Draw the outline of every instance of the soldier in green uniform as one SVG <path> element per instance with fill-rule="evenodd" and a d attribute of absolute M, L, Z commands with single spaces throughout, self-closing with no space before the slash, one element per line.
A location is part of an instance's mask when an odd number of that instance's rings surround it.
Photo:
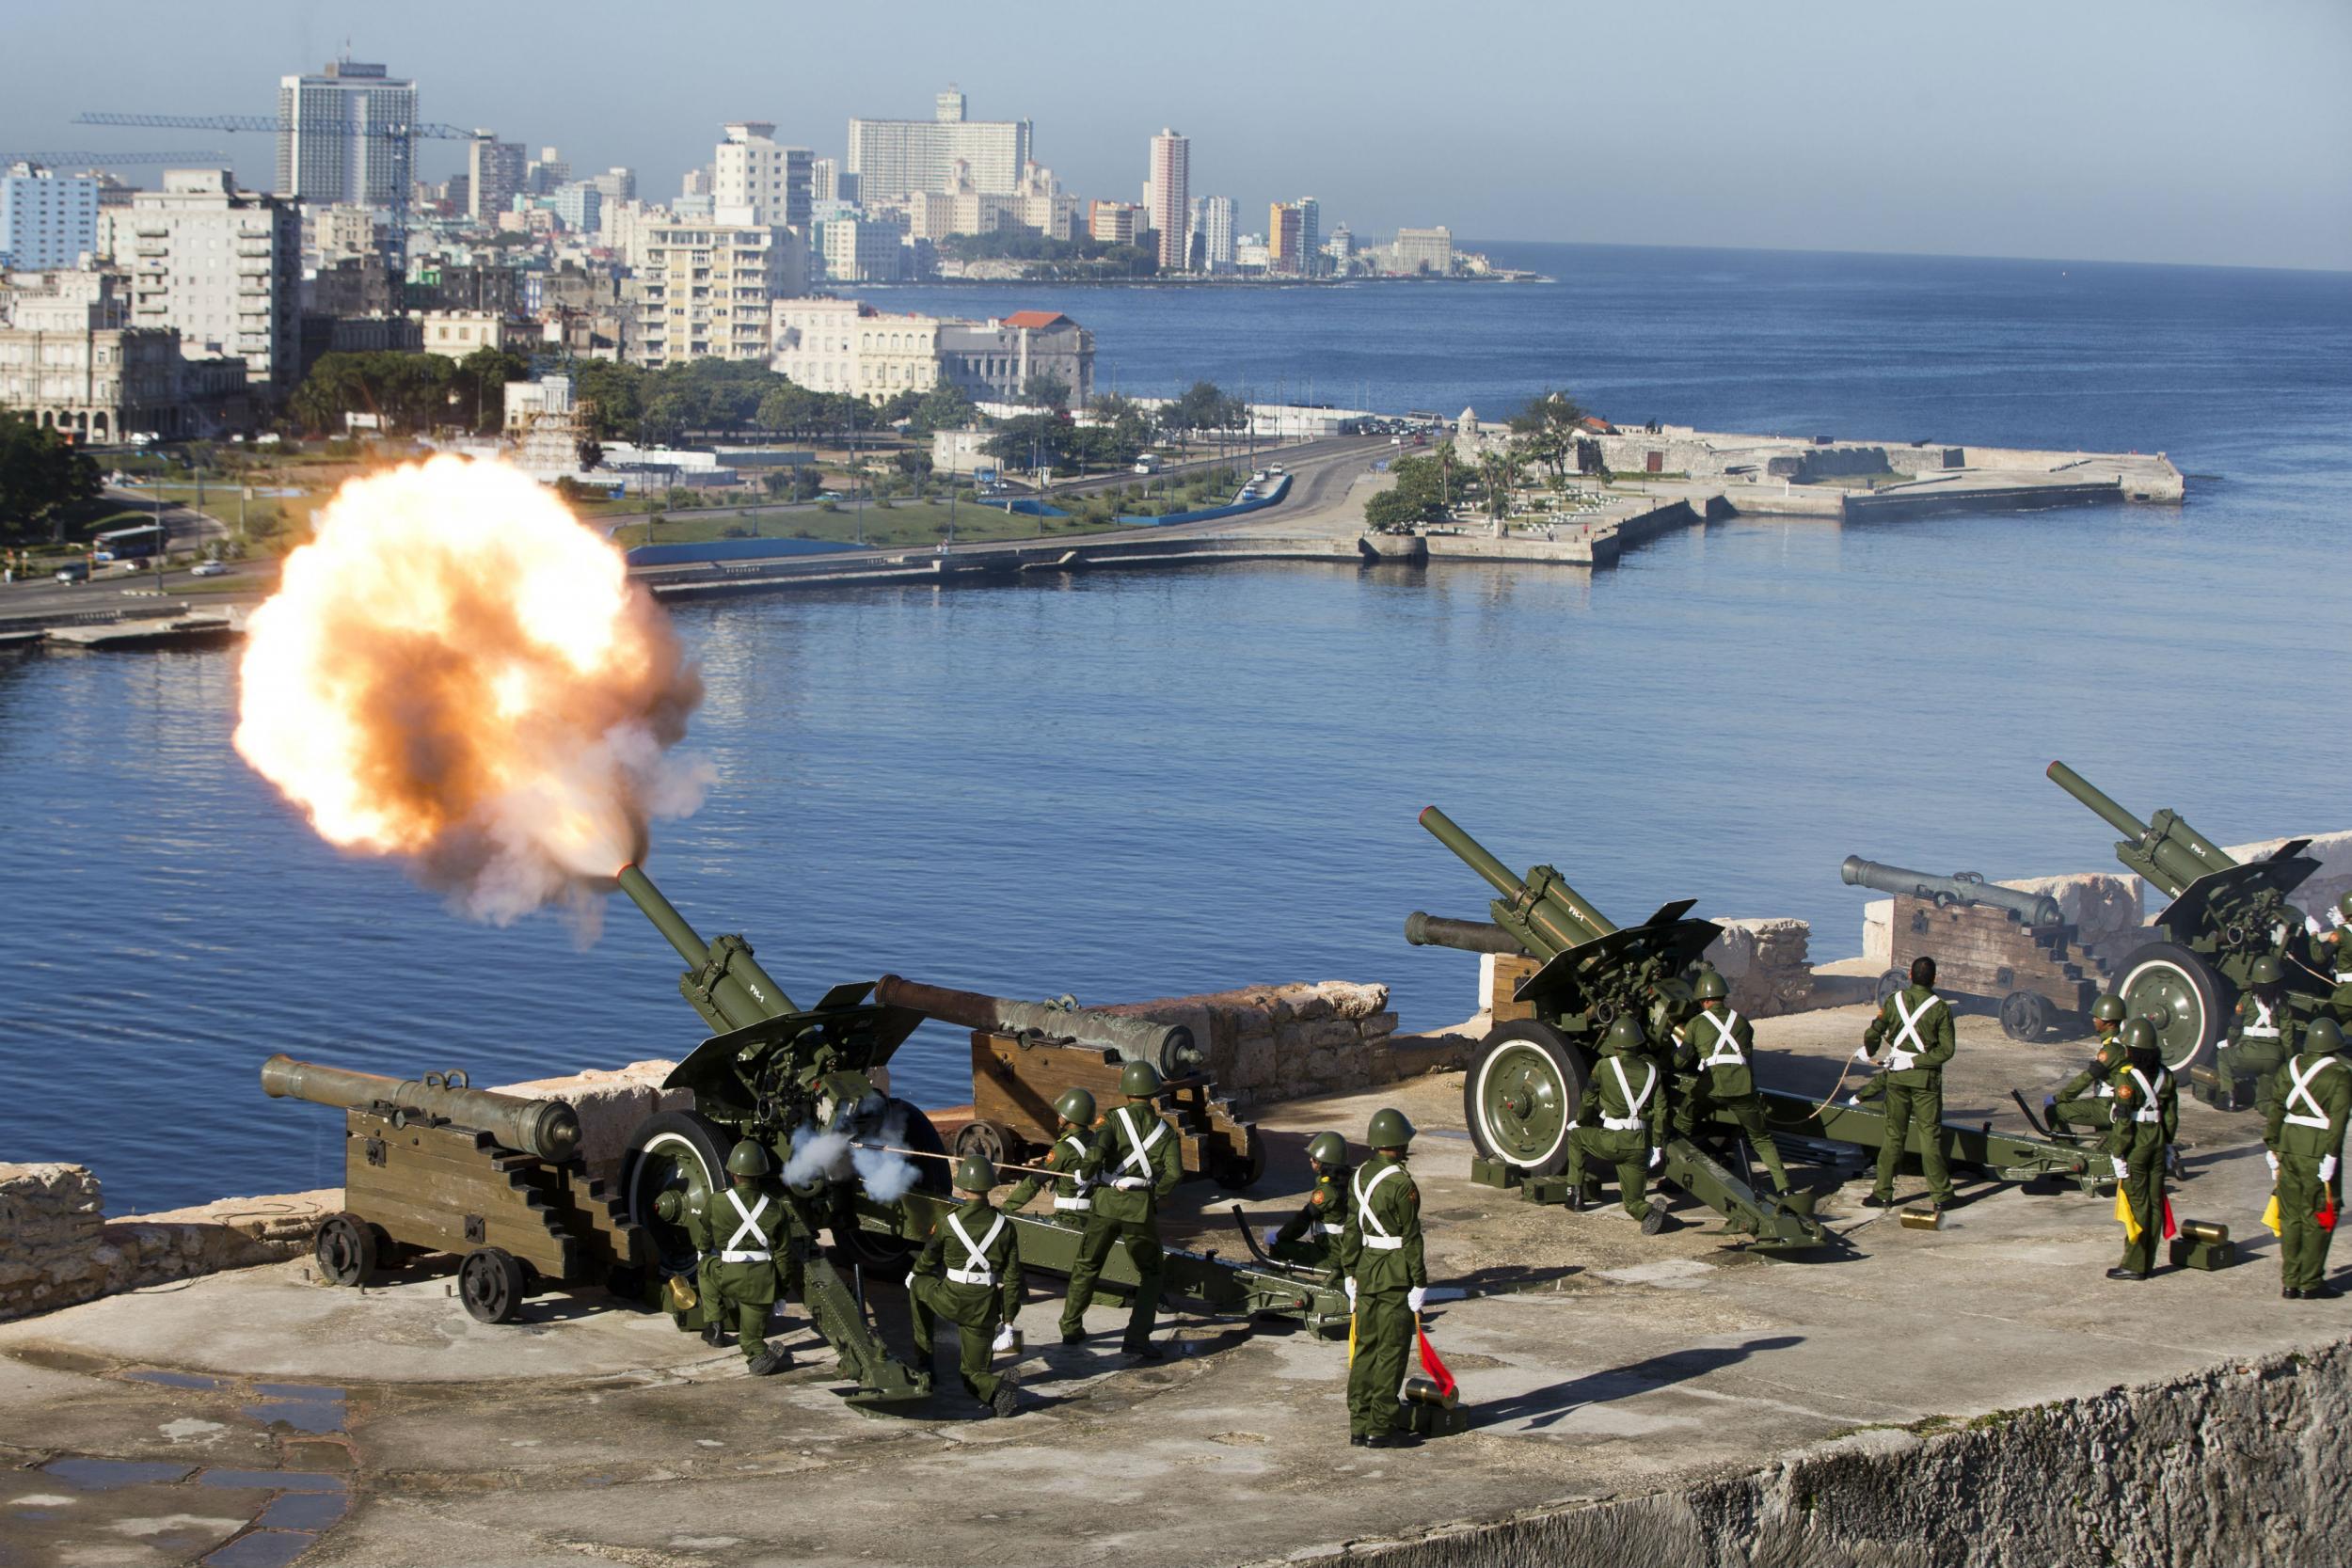
<path fill-rule="evenodd" d="M 1333 1269 L 1340 1265 L 1341 1242 L 1351 1205 L 1345 1139 L 1336 1132 L 1322 1132 L 1311 1138 L 1307 1152 L 1316 1184 L 1295 1214 L 1279 1227 L 1268 1227 L 1263 1240 L 1267 1253 L 1284 1260 Z"/>
<path fill-rule="evenodd" d="M 2265 954 L 2255 958 L 2249 971 L 2249 989 L 2238 998 L 2226 1037 L 2216 1053 L 2217 1107 L 2231 1110 L 2247 1108 L 2238 1087 L 2246 1076 L 2266 1085 L 2280 1063 L 2293 1054 L 2303 1025 L 2294 1015 L 2286 991 L 2284 966 L 2277 956 Z"/>
<path fill-rule="evenodd" d="M 2124 1065 L 2125 1053 L 2121 1031 L 2127 1010 L 2121 997 L 2111 992 L 2100 995 L 2091 1006 L 2093 1039 L 2099 1049 L 2088 1066 L 2044 1101 L 2045 1118 L 2053 1131 L 2104 1132 L 2109 1127 L 2113 1092 L 2112 1077 Z"/>
<path fill-rule="evenodd" d="M 1057 1174 L 1048 1179 L 1030 1172 L 1008 1195 L 1003 1205 L 1007 1212 L 1020 1212 L 1042 1187 L 1051 1187 L 1055 1221 L 1068 1227 L 1081 1226 L 1092 1211 L 1091 1183 L 1077 1174 L 1089 1153 L 1097 1107 L 1091 1094 L 1084 1088 L 1073 1087 L 1064 1091 L 1055 1101 L 1058 1126 L 1055 1142 L 1042 1162 L 1042 1168 Z"/>
<path fill-rule="evenodd" d="M 1599 1200 L 1599 1181 L 1586 1173 L 1588 1159 L 1615 1166 L 1624 1212 L 1652 1234 L 1662 1225 L 1662 1213 L 1645 1203 L 1647 1173 L 1662 1162 L 1664 1115 L 1660 1070 L 1646 1053 L 1646 1039 L 1640 1022 L 1629 1014 L 1621 1014 L 1610 1023 L 1601 1042 L 1602 1054 L 1586 1083 L 1576 1117 L 1568 1123 L 1569 1152 L 1566 1172 L 1569 1208 L 1581 1212 Z"/>
<path fill-rule="evenodd" d="M 2299 1051 L 2280 1064 L 2265 1095 L 2265 1145 L 2279 1209 L 2283 1298 L 2292 1299 L 2328 1298 L 2342 1293 L 2325 1282 L 2326 1258 L 2333 1231 L 2320 1227 L 2314 1216 L 2323 1206 L 2340 1210 L 2344 1185 L 2339 1168 L 2348 1118 L 2352 1118 L 2352 1069 L 2341 1056 L 2344 1036 L 2331 1017 L 2314 1020 L 2304 1032 Z"/>
<path fill-rule="evenodd" d="M 1023 1279 L 1017 1227 L 987 1199 L 996 1180 L 993 1164 L 983 1157 L 966 1156 L 957 1164 L 953 1183 L 958 1205 L 934 1227 L 907 1277 L 918 1356 L 926 1368 L 932 1357 L 937 1320 L 943 1316 L 959 1326 L 959 1372 L 965 1391 L 996 1417 L 1011 1417 L 1018 1405 L 1015 1381 L 990 1369 L 1000 1328 L 1010 1326 L 1022 1304 Z"/>
<path fill-rule="evenodd" d="M 1942 1068 L 1953 1055 L 1957 1042 L 1949 1006 L 1933 991 L 1936 968 L 1933 958 L 1923 954 L 1912 961 L 1909 986 L 1888 996 L 1878 1016 L 1867 1029 L 1856 1058 L 1872 1063 L 1882 1043 L 1889 1052 L 1884 1075 L 1886 1129 L 1879 1158 L 1873 1193 L 1863 1200 L 1867 1207 L 1892 1206 L 1896 1167 L 1911 1130 L 1917 1129 L 1922 1148 L 1922 1164 L 1932 1209 L 1938 1212 L 1954 1198 L 1942 1134 Z"/>
<path fill-rule="evenodd" d="M 1370 1118 L 1366 1140 L 1375 1152 L 1350 1179 L 1352 1207 L 1341 1239 L 1341 1264 L 1353 1316 L 1347 1391 L 1352 1445 L 1375 1448 L 1418 1447 L 1419 1436 L 1402 1430 L 1399 1396 L 1427 1288 L 1417 1188 L 1405 1164 L 1414 1130 L 1400 1110 L 1382 1108 Z"/>
<path fill-rule="evenodd" d="M 1130 1062 L 1122 1069 L 1120 1086 L 1122 1102 L 1104 1118 L 1077 1174 L 1091 1185 L 1091 1210 L 1088 1212 L 1059 1323 L 1065 1345 L 1084 1339 L 1083 1313 L 1092 1298 L 1098 1275 L 1114 1243 L 1122 1245 L 1138 1276 L 1121 1347 L 1128 1355 L 1156 1361 L 1162 1354 L 1150 1338 L 1160 1291 L 1162 1251 L 1156 1226 L 1157 1202 L 1173 1191 L 1182 1175 L 1179 1135 L 1151 1106 L 1162 1085 L 1158 1072 L 1149 1063 Z"/>
<path fill-rule="evenodd" d="M 764 1336 L 771 1310 L 779 1298 L 780 1263 L 787 1257 L 791 1238 L 787 1210 L 781 1192 L 768 1180 L 773 1164 L 766 1148 L 748 1137 L 737 1143 L 725 1160 L 730 1184 L 682 1215 L 689 1233 L 703 1255 L 697 1278 L 714 1325 L 723 1324 L 730 1307 L 735 1314 L 739 1344 L 752 1375 L 768 1375 L 789 1368 L 789 1353 L 768 1347 Z"/>
<path fill-rule="evenodd" d="M 2334 990 L 2325 1005 L 2341 1028 L 2352 1026 L 2352 891 L 2347 891 L 2337 899 L 2334 928 L 2312 936 L 2310 945 L 2323 975 L 2332 980 Z"/>
<path fill-rule="evenodd" d="M 1674 1106 L 1676 1128 L 1688 1137 L 1716 1109 L 1728 1113 L 1740 1128 L 1780 1194 L 1790 1191 L 1789 1178 L 1767 1129 L 1763 1101 L 1756 1086 L 1752 1066 L 1753 1026 L 1728 1004 L 1726 985 L 1719 972 L 1710 967 L 1701 970 L 1692 989 L 1699 1008 L 1685 1026 L 1677 1058 L 1677 1069 L 1696 1074 L 1697 1092 Z"/>
<path fill-rule="evenodd" d="M 2111 1075 L 2113 1117 L 2105 1147 L 2113 1163 L 2114 1174 L 2138 1228 L 2136 1238 L 2127 1240 L 2122 1263 L 2106 1272 L 2110 1279 L 2145 1280 L 2153 1271 L 2163 1227 L 2163 1183 L 2169 1150 L 2178 1132 L 2178 1096 L 2173 1078 L 2163 1067 L 2154 1029 L 2146 1019 L 2134 1019 L 2122 1030 L 2125 1061 Z"/>

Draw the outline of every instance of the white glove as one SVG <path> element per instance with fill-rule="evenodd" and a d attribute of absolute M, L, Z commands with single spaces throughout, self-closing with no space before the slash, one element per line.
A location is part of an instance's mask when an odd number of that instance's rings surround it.
<path fill-rule="evenodd" d="M 1358 1283 L 1353 1276 L 1344 1278 L 1343 1283 L 1351 1312 L 1355 1309 L 1358 1294 Z"/>
<path fill-rule="evenodd" d="M 992 1345 L 992 1352 L 996 1353 L 1009 1352 L 1014 1346 L 1014 1332 L 1011 1323 L 1006 1322 L 1000 1328 Z"/>
<path fill-rule="evenodd" d="M 2337 1166 L 2337 1156 L 2329 1155 L 2323 1158 L 2318 1174 L 2320 1181 L 2324 1184 L 2331 1180 Z"/>
<path fill-rule="evenodd" d="M 2278 1177 L 2280 1169 L 2280 1164 L 2276 1153 L 2265 1150 L 2265 1157 L 2267 1165 L 2269 1174 L 2275 1182 Z"/>
<path fill-rule="evenodd" d="M 1851 1093 L 1846 1098 L 1845 1104 L 1851 1107 L 1857 1107 L 1861 1106 L 1861 1101 L 1858 1093 Z"/>
<path fill-rule="evenodd" d="M 2128 1172 L 2126 1161 L 2121 1158 L 2112 1158 L 2113 1175 L 2119 1181 L 2126 1179 Z"/>
<path fill-rule="evenodd" d="M 1279 1227 L 1267 1227 L 1263 1232 L 1263 1247 L 1269 1251 L 1278 1244 Z"/>
<path fill-rule="evenodd" d="M 1426 1287 L 1415 1286 L 1408 1289 L 1407 1295 L 1408 1308 L 1417 1315 L 1422 1311 L 1426 1298 Z"/>
<path fill-rule="evenodd" d="M 1867 1045 L 1856 1048 L 1854 1054 L 1854 1060 L 1867 1063 L 1872 1060 L 1872 1048 Z"/>
<path fill-rule="evenodd" d="M 1566 1123 L 1565 1130 L 1571 1132 L 1579 1129 L 1580 1123 L 1578 1120 L 1572 1119 Z"/>
<path fill-rule="evenodd" d="M 2114 1086 L 2110 1084 L 2103 1083 L 2097 1086 L 2095 1098 L 2104 1099 L 2113 1099 L 2115 1092 Z"/>
<path fill-rule="evenodd" d="M 1649 1150 L 1648 1163 L 1648 1168 L 1657 1169 L 1662 1162 L 1662 1149 L 1654 1148 Z"/>
<path fill-rule="evenodd" d="M 1143 1178 L 1132 1176 L 1118 1178 L 1112 1184 L 1117 1190 L 1131 1191 L 1142 1188 L 1147 1184 Z"/>
<path fill-rule="evenodd" d="M 910 1290 L 915 1281 L 916 1275 L 915 1272 L 910 1271 L 905 1279 L 905 1287 Z"/>

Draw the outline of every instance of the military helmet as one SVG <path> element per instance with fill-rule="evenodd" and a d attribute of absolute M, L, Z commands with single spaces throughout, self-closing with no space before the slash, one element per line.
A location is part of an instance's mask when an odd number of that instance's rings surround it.
<path fill-rule="evenodd" d="M 2127 1008 L 2121 996 L 2113 992 L 2106 992 L 2099 995 L 2090 1007 L 2090 1016 L 2094 1022 L 2121 1025 L 2127 1016 Z"/>
<path fill-rule="evenodd" d="M 1060 1118 L 1075 1126 L 1085 1127 L 1093 1125 L 1097 1113 L 1095 1101 L 1090 1092 L 1081 1087 L 1073 1087 L 1064 1091 L 1054 1102 L 1054 1109 Z"/>
<path fill-rule="evenodd" d="M 1401 1148 L 1406 1147 L 1415 1134 L 1415 1130 L 1402 1112 L 1391 1107 L 1377 1110 L 1369 1120 L 1366 1143 L 1375 1149 Z"/>
<path fill-rule="evenodd" d="M 986 1194 L 995 1185 L 995 1170 L 990 1160 L 978 1154 L 970 1154 L 961 1158 L 955 1166 L 954 1185 L 958 1190 Z"/>
<path fill-rule="evenodd" d="M 1157 1094 L 1162 1086 L 1162 1080 L 1156 1069 L 1145 1062 L 1130 1062 L 1122 1069 L 1120 1080 L 1120 1091 L 1121 1095 L 1132 1099 L 1148 1099 Z"/>
<path fill-rule="evenodd" d="M 2322 1017 L 2313 1021 L 2305 1031 L 2303 1048 L 2305 1053 L 2328 1053 L 2341 1051 L 2344 1045 L 2343 1032 L 2333 1018 Z"/>
<path fill-rule="evenodd" d="M 733 1176 L 754 1178 L 765 1176 L 772 1169 L 772 1161 L 766 1148 L 754 1139 L 746 1138 L 738 1142 L 728 1155 L 725 1163 L 727 1171 Z"/>
<path fill-rule="evenodd" d="M 1603 1038 L 1602 1049 L 1609 1053 L 1642 1050 L 1647 1041 L 1638 1022 L 1630 1013 L 1619 1015 L 1610 1025 Z"/>
<path fill-rule="evenodd" d="M 1711 966 L 1701 967 L 1692 986 L 1692 996 L 1700 1002 L 1724 999 L 1727 994 L 1727 988 L 1721 974 Z"/>
<path fill-rule="evenodd" d="M 1344 1138 L 1337 1132 L 1324 1132 L 1313 1136 L 1306 1147 L 1310 1160 L 1327 1166 L 1343 1164 L 1346 1158 L 1347 1147 Z"/>
<path fill-rule="evenodd" d="M 2157 1037 L 2153 1024 L 2144 1018 L 2134 1018 L 2126 1024 L 2122 1032 L 2122 1041 L 2127 1052 L 2153 1051 L 2157 1047 Z"/>
<path fill-rule="evenodd" d="M 2249 984 L 2255 986 L 2266 986 L 2280 984 L 2283 979 L 2283 968 L 2275 955 L 2265 953 L 2256 958 L 2249 968 Z"/>
<path fill-rule="evenodd" d="M 2348 890 L 2337 899 L 2337 911 L 2348 923 L 2352 923 L 2352 890 Z"/>

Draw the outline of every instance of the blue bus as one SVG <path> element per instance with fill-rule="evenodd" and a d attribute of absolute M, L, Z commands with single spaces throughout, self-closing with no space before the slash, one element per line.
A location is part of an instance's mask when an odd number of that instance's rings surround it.
<path fill-rule="evenodd" d="M 103 531 L 93 537 L 93 558 L 99 561 L 124 562 L 143 561 L 167 551 L 169 531 L 160 522 Z"/>

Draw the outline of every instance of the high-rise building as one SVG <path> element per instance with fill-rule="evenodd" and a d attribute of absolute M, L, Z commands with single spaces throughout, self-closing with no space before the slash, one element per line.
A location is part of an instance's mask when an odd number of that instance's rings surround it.
<path fill-rule="evenodd" d="M 800 237 L 784 226 L 669 223 L 652 226 L 643 244 L 644 263 L 637 278 L 640 328 L 632 358 L 653 368 L 705 357 L 765 362 L 770 355 L 770 315 L 773 300 L 804 293 L 807 269 Z"/>
<path fill-rule="evenodd" d="M 1304 197 L 1292 204 L 1299 214 L 1298 234 L 1300 265 L 1298 270 L 1304 275 L 1312 276 L 1324 271 L 1318 201 L 1313 197 Z"/>
<path fill-rule="evenodd" d="M 389 78 L 385 65 L 342 59 L 328 63 L 321 73 L 281 77 L 276 192 L 308 202 L 387 205 L 405 195 L 399 186 L 410 174 L 400 139 L 379 134 L 417 123 L 417 93 L 414 80 Z"/>
<path fill-rule="evenodd" d="M 1232 198 L 1210 196 L 1192 199 L 1190 221 L 1194 251 L 1193 264 L 1202 270 L 1218 271 L 1232 270 L 1235 262 L 1234 226 L 1236 208 Z"/>
<path fill-rule="evenodd" d="M 1400 229 L 1389 251 L 1386 269 L 1395 274 L 1446 276 L 1452 272 L 1453 245 L 1449 228 L 1440 226 L 1427 229 Z"/>
<path fill-rule="evenodd" d="M 850 119 L 846 170 L 858 180 L 857 198 L 870 203 L 899 198 L 914 193 L 948 189 L 961 165 L 975 190 L 986 194 L 1015 194 L 1030 155 L 1031 125 L 1027 120 L 994 122 L 967 120 L 963 95 L 952 88 L 939 96 L 938 117 L 930 121 Z"/>
<path fill-rule="evenodd" d="M 245 359 L 253 387 L 289 391 L 298 371 L 298 288 L 301 273 L 301 225 L 297 204 L 287 198 L 239 191 L 227 169 L 166 169 L 161 190 L 138 192 L 131 208 L 106 211 L 100 248 L 132 276 L 134 326 L 179 329 L 183 352 L 191 358 L 224 356 Z"/>
<path fill-rule="evenodd" d="M 80 267 L 84 257 L 96 252 L 100 203 L 98 180 L 88 175 L 62 175 L 36 163 L 17 162 L 0 179 L 0 270 L 47 271 Z"/>
<path fill-rule="evenodd" d="M 1138 230 L 1141 208 L 1136 204 L 1094 199 L 1089 205 L 1088 230 L 1089 237 L 1098 242 L 1114 245 L 1134 245 Z"/>
<path fill-rule="evenodd" d="M 1149 140 L 1149 224 L 1158 232 L 1158 263 L 1162 270 L 1184 270 L 1189 264 L 1188 232 L 1191 210 L 1189 188 L 1189 139 L 1167 128 Z"/>
<path fill-rule="evenodd" d="M 817 252 L 824 279 L 834 282 L 898 281 L 907 274 L 909 230 L 899 223 L 852 216 L 836 216 L 817 224 Z"/>
<path fill-rule="evenodd" d="M 726 221 L 760 225 L 783 224 L 805 230 L 810 221 L 813 198 L 814 154 L 807 149 L 778 145 L 772 138 L 773 123 L 742 121 L 726 123 L 711 166 L 714 211 Z"/>
<path fill-rule="evenodd" d="M 550 194 L 548 204 L 567 230 L 576 234 L 600 231 L 603 195 L 594 182 L 585 181 L 567 183 Z"/>
<path fill-rule="evenodd" d="M 469 145 L 469 216 L 482 224 L 493 223 L 498 214 L 511 210 L 514 198 L 522 191 L 525 173 L 524 149 L 521 144 L 499 141 L 492 131 L 478 128 Z"/>
<path fill-rule="evenodd" d="M 530 160 L 526 165 L 523 184 L 524 191 L 534 196 L 550 195 L 564 185 L 572 182 L 570 163 L 562 158 L 558 147 L 542 147 L 537 157 Z"/>
<path fill-rule="evenodd" d="M 603 173 L 590 177 L 587 182 L 595 187 L 606 202 L 632 201 L 637 198 L 637 179 L 632 167 L 614 166 Z"/>
<path fill-rule="evenodd" d="M 1275 274 L 1300 275 L 1305 271 L 1302 247 L 1302 214 L 1295 203 L 1275 202 L 1270 204 L 1266 244 L 1268 271 Z"/>
<path fill-rule="evenodd" d="M 935 121 L 942 123 L 961 123 L 967 119 L 967 102 L 965 96 L 955 84 L 951 84 L 935 97 Z"/>

